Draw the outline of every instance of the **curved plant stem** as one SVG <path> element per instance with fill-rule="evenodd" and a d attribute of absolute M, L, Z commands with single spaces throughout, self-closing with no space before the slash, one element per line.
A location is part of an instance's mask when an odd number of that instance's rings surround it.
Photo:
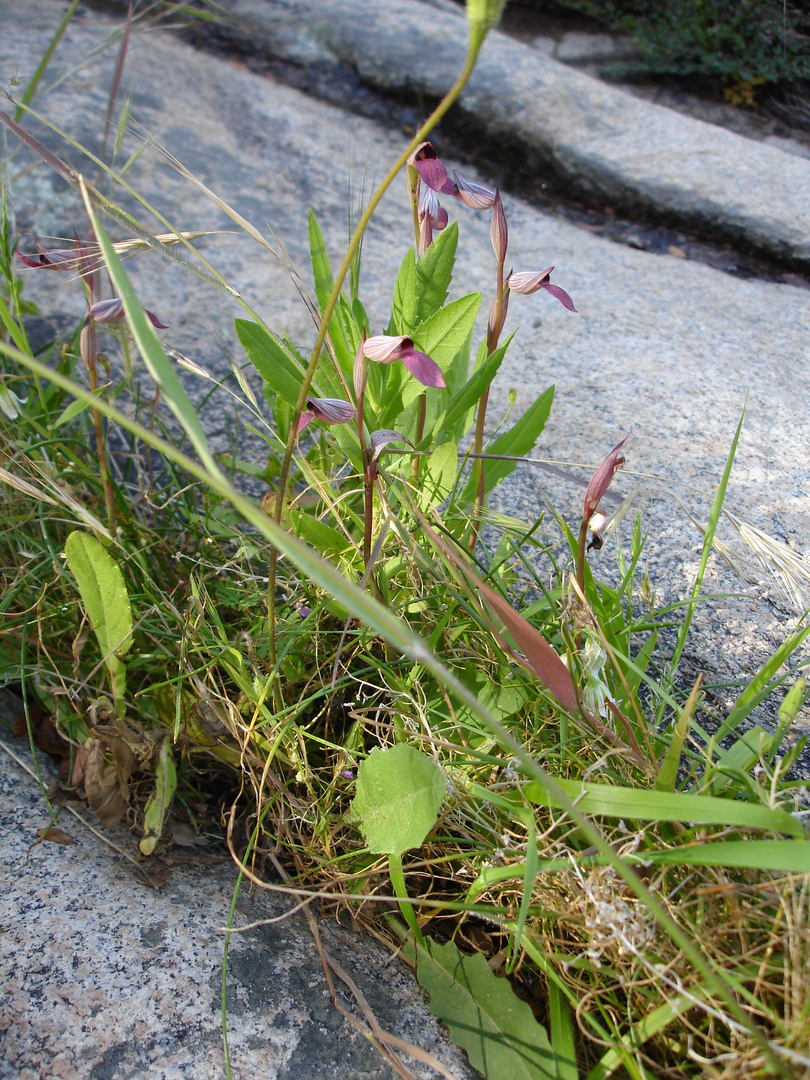
<path fill-rule="evenodd" d="M 365 230 L 381 199 L 410 156 L 455 102 L 471 75 L 484 38 L 484 33 L 471 31 L 465 63 L 460 75 L 442 100 L 397 159 L 371 198 L 352 235 L 342 263 L 335 277 L 332 290 L 323 311 L 317 336 L 309 360 L 290 426 L 285 453 L 280 472 L 274 517 L 280 524 L 295 440 L 295 433 L 300 415 L 304 408 L 331 319 L 337 305 L 341 289 Z M 275 593 L 277 569 L 277 549 L 272 547 L 269 568 L 268 599 L 269 660 L 271 667 L 275 665 Z"/>

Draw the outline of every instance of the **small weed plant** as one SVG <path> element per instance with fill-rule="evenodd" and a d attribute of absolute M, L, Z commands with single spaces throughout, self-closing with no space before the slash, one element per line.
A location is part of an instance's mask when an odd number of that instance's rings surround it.
<path fill-rule="evenodd" d="M 512 339 L 502 334 L 508 304 L 574 303 L 545 266 L 509 269 L 508 223 L 499 192 L 447 171 L 427 136 L 461 91 L 503 3 L 468 0 L 470 52 L 457 82 L 401 154 L 365 206 L 340 267 L 333 271 L 314 211 L 308 221 L 314 294 L 300 288 L 316 328 L 308 357 L 243 302 L 176 222 L 156 236 L 29 132 L 31 93 L 1 119 L 11 144 L 38 156 L 75 188 L 85 229 L 63 247 L 18 245 L 5 184 L 0 243 L 0 554 L 3 578 L 0 674 L 21 690 L 30 748 L 57 749 L 64 758 L 61 785 L 44 792 L 55 824 L 63 800 L 81 798 L 106 823 L 129 822 L 149 873 L 178 829 L 199 831 L 218 818 L 242 878 L 267 888 L 270 860 L 286 888 L 364 923 L 403 951 L 453 1037 L 489 1079 L 807 1075 L 810 1028 L 808 897 L 810 858 L 800 786 L 788 773 L 803 744 L 785 742 L 804 699 L 803 678 L 786 687 L 783 666 L 810 632 L 804 621 L 721 718 L 696 685 L 684 688 L 677 671 L 720 516 L 740 428 L 717 486 L 693 593 L 684 604 L 656 610 L 643 567 L 645 537 L 638 517 L 613 585 L 595 579 L 587 554 L 613 534 L 630 500 L 607 520 L 609 486 L 624 461 L 625 437 L 619 439 L 587 484 L 580 521 L 521 522 L 490 511 L 489 497 L 534 447 L 552 408 L 553 386 L 494 438 L 487 438 L 487 399 Z M 247 437 L 264 447 L 265 465 L 213 453 L 179 374 L 214 383 L 207 370 L 171 349 L 171 332 L 138 302 L 123 256 L 174 258 L 178 245 L 193 253 L 198 275 L 242 304 L 234 327 L 247 361 L 232 364 Z M 361 240 L 379 199 L 398 176 L 415 240 L 396 276 L 388 325 L 371 326 L 359 289 Z M 86 316 L 71 336 L 34 351 L 23 276 L 60 272 L 86 299 Z M 486 334 L 473 341 L 481 294 L 449 299 L 465 213 L 490 215 L 493 256 Z M 742 726 L 758 703 L 774 691 L 784 695 L 776 731 Z M 372 1024 L 368 1037 L 409 1076 L 391 1041 Z M 87 153 L 109 187 L 126 183 L 124 172 Z M 216 202 L 267 251 L 269 243 L 220 199 Z M 245 481 L 267 490 L 262 502 L 244 493 Z M 657 646 L 663 630 L 675 644 L 667 658 Z M 126 52 L 130 20 L 122 32 L 117 78 Z M 127 124 L 124 108 L 113 143 L 119 146 Z"/>

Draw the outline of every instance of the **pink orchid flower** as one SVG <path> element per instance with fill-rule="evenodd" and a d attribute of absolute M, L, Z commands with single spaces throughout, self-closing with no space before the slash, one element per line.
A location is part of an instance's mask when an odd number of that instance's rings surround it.
<path fill-rule="evenodd" d="M 120 320 L 124 314 L 123 303 L 120 298 L 113 298 L 99 301 L 90 306 L 88 314 L 98 323 L 111 323 Z M 168 329 L 167 325 L 162 323 L 150 310 L 143 309 L 154 327 L 158 329 Z"/>
<path fill-rule="evenodd" d="M 342 399 L 317 398 L 306 398 L 306 409 L 301 413 L 296 430 L 296 437 L 299 437 L 302 431 L 312 420 L 316 419 L 328 425 L 348 422 L 354 418 L 356 411 L 354 405 Z"/>
<path fill-rule="evenodd" d="M 550 274 L 554 270 L 553 266 L 538 272 L 526 272 L 510 273 L 506 283 L 511 291 L 529 295 L 543 288 L 558 299 L 566 309 L 576 312 L 573 302 L 568 294 L 561 288 L 550 282 Z"/>
<path fill-rule="evenodd" d="M 367 339 L 363 346 L 364 355 L 370 360 L 382 363 L 391 363 L 397 360 L 401 360 L 409 372 L 423 385 L 443 389 L 446 385 L 440 368 L 428 355 L 416 349 L 411 338 L 404 336 L 394 336 L 380 335 Z"/>

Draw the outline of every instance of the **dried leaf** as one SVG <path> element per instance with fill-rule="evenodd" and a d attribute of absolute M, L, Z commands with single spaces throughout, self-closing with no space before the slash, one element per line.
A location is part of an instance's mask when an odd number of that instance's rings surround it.
<path fill-rule="evenodd" d="M 41 842 L 47 841 L 68 846 L 73 846 L 75 842 L 70 835 L 55 827 L 51 826 L 37 830 L 37 834 Z"/>
<path fill-rule="evenodd" d="M 122 819 L 129 805 L 129 781 L 134 765 L 133 755 L 124 740 L 115 738 L 106 744 L 91 739 L 92 744 L 84 766 L 85 792 L 89 806 L 95 811 L 103 825 L 109 827 Z"/>

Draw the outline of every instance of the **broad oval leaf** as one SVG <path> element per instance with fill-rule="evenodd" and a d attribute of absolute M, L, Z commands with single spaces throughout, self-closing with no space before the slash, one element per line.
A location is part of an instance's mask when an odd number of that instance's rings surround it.
<path fill-rule="evenodd" d="M 358 769 L 356 796 L 352 804 L 352 816 L 360 821 L 370 852 L 376 854 L 400 855 L 406 850 L 420 846 L 435 823 L 447 788 L 447 781 L 440 767 L 422 752 L 403 743 L 386 750 L 374 750 Z"/>

